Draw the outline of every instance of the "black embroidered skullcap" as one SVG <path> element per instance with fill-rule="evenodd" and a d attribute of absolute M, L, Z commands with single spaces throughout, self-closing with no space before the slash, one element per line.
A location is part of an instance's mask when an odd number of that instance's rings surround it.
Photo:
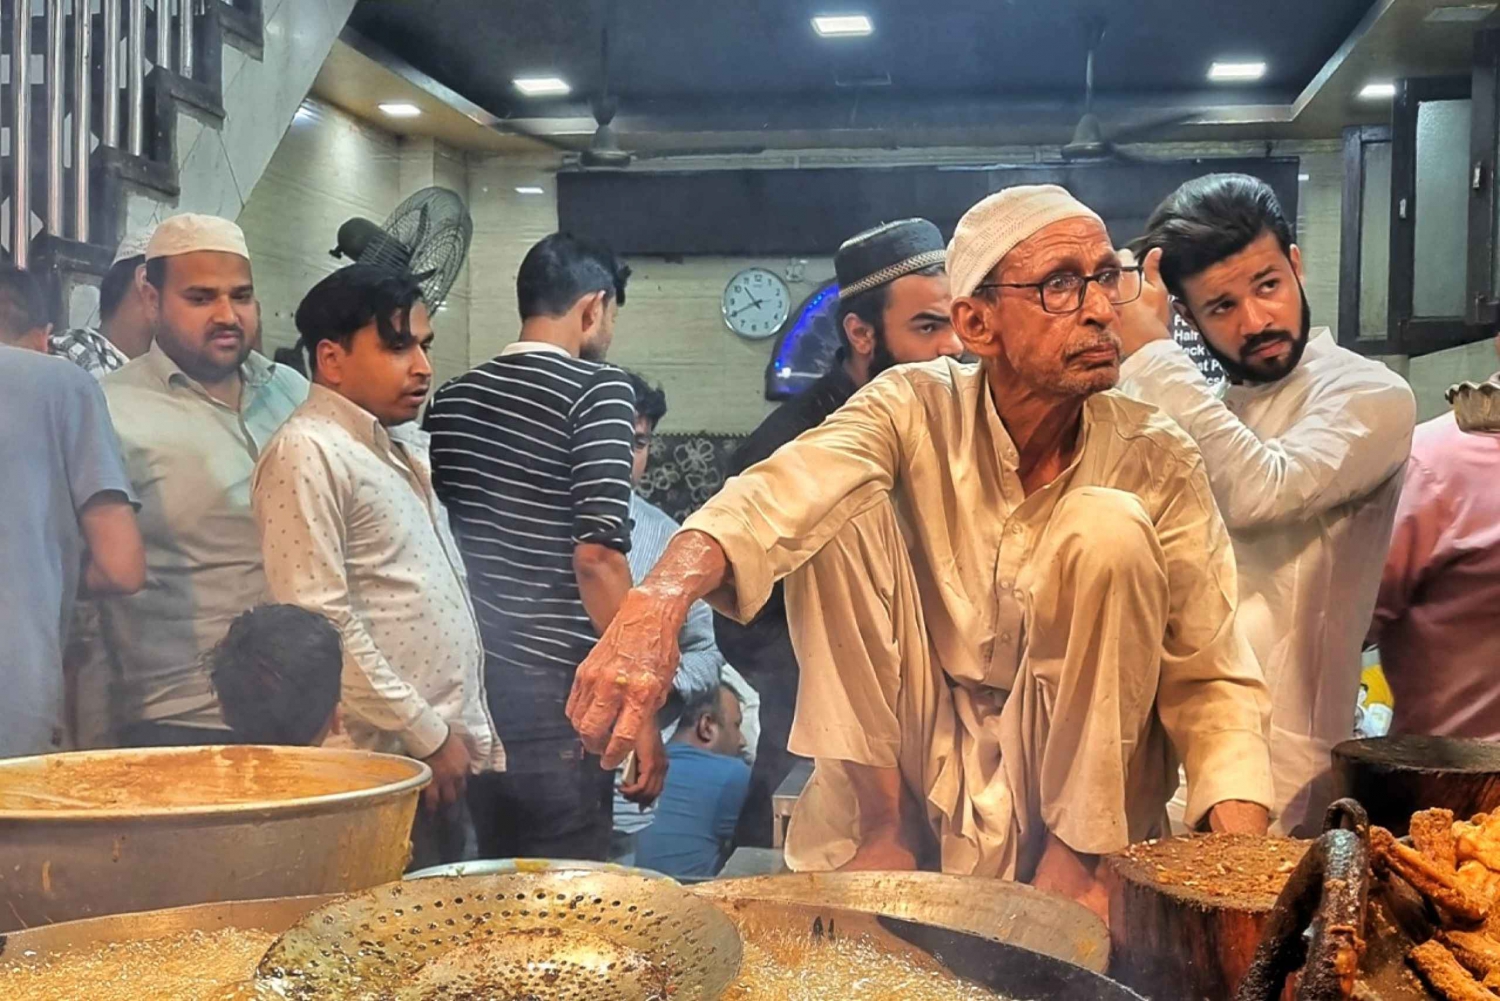
<path fill-rule="evenodd" d="M 887 223 L 861 233 L 844 242 L 835 256 L 834 263 L 841 298 L 846 299 L 889 283 L 899 278 L 945 262 L 946 256 L 945 244 L 937 227 L 926 219 L 914 218 Z"/>

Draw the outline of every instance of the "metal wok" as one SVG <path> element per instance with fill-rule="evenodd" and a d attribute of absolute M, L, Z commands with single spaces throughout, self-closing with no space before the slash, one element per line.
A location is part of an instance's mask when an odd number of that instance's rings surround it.
<path fill-rule="evenodd" d="M 788 904 L 774 901 L 740 899 L 713 901 L 735 920 L 799 930 L 813 939 L 831 935 L 867 935 L 930 955 L 957 975 L 1023 1001 L 1143 1001 L 1139 995 L 1096 973 L 1025 949 L 920 922 L 863 913 L 833 906 Z M 191 929 L 239 928 L 283 932 L 314 908 L 338 898 L 321 896 L 248 902 L 207 904 L 150 913 L 109 916 L 30 930 L 0 937 L 0 960 L 46 960 L 68 950 L 106 943 L 161 936 Z"/>

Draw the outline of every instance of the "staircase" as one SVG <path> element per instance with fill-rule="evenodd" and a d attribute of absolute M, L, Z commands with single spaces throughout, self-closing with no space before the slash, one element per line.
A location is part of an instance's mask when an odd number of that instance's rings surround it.
<path fill-rule="evenodd" d="M 3 54 L 0 120 L 5 136 L 0 148 L 0 242 L 10 260 L 45 278 L 59 325 L 88 322 L 95 300 L 90 290 L 108 268 L 120 237 L 182 210 L 236 217 L 273 154 L 356 0 L 0 0 L 0 50 Z"/>

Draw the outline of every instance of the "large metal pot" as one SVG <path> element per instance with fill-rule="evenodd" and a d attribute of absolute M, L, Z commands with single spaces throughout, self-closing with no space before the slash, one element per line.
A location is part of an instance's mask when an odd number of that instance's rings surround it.
<path fill-rule="evenodd" d="M 335 749 L 241 746 L 98 751 L 0 761 L 0 931 L 88 917 L 206 902 L 330 893 L 367 888 L 399 878 L 409 858 L 409 835 L 420 791 L 432 778 L 428 766 L 404 757 Z"/>

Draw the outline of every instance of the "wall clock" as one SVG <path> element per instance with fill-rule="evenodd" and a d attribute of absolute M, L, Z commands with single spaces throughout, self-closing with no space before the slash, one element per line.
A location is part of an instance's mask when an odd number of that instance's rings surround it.
<path fill-rule="evenodd" d="M 748 339 L 759 340 L 775 336 L 786 322 L 791 308 L 790 292 L 787 285 L 779 276 L 764 268 L 749 268 L 738 273 L 728 283 L 722 296 L 722 312 L 726 325 L 735 333 Z"/>

